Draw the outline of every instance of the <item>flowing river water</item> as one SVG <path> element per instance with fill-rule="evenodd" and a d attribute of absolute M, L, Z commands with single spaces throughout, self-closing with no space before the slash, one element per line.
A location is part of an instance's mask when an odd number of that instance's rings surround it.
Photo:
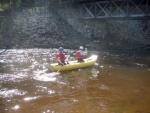
<path fill-rule="evenodd" d="M 47 63 L 55 62 L 55 58 L 54 58 L 56 50 L 54 49 L 9 49 L 7 50 L 0 50 L 0 113 L 150 113 L 150 55 L 140 55 L 135 53 L 131 54 L 122 53 L 118 54 L 113 54 L 109 52 L 99 52 L 91 51 L 90 54 L 98 54 L 98 59 L 95 65 L 91 67 L 75 70 L 62 72 L 58 72 L 48 71 L 43 65 Z M 66 50 L 72 54 L 73 54 L 72 50 Z M 69 58 L 74 60 L 73 55 Z"/>

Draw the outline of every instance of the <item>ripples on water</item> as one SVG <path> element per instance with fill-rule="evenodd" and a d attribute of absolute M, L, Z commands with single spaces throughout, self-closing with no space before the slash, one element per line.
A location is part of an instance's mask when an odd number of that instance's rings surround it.
<path fill-rule="evenodd" d="M 0 113 L 150 113 L 149 104 L 150 106 L 150 56 L 140 56 L 135 54 L 131 55 L 125 54 L 111 54 L 108 52 L 89 52 L 89 54 L 98 54 L 99 56 L 97 62 L 94 66 L 82 69 L 75 70 L 71 71 L 61 72 L 56 72 L 48 71 L 44 66 L 45 63 L 55 62 L 55 57 L 56 49 L 11 49 L 9 50 L 0 50 Z M 71 59 L 74 60 L 74 56 L 73 50 L 66 50 L 65 52 L 72 55 Z"/>

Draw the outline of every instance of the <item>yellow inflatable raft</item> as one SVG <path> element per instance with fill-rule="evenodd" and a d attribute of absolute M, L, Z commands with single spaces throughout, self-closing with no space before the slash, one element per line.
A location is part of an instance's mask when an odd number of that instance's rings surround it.
<path fill-rule="evenodd" d="M 64 71 L 78 69 L 90 66 L 94 65 L 96 61 L 98 56 L 96 55 L 92 55 L 91 57 L 84 59 L 84 62 L 78 62 L 77 60 L 73 61 L 69 61 L 69 64 L 61 66 L 62 65 L 58 65 L 58 63 L 54 63 L 49 65 L 49 67 L 48 65 L 49 69 L 51 69 L 55 71 Z"/>

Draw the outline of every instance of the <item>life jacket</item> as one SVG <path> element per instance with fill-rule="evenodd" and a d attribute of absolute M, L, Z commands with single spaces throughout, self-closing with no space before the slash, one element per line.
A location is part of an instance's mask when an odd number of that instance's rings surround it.
<path fill-rule="evenodd" d="M 62 63 L 63 62 L 65 61 L 65 57 L 63 53 L 61 52 L 56 54 L 56 58 L 57 60 L 59 56 L 60 59 Z"/>
<path fill-rule="evenodd" d="M 79 59 L 83 59 L 83 56 L 81 55 L 79 49 L 76 53 L 76 58 Z"/>

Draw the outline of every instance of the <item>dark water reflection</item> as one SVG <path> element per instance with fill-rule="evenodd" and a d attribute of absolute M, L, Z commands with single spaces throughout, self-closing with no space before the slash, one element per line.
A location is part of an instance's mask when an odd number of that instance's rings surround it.
<path fill-rule="evenodd" d="M 47 71 L 44 65 L 46 63 L 55 62 L 54 57 L 56 51 L 51 49 L 25 49 L 19 50 L 14 49 L 5 51 L 0 49 L 0 113 L 150 113 L 150 81 L 150 56 L 140 56 L 136 54 L 131 55 L 123 54 L 111 54 L 108 52 L 90 52 L 90 54 L 98 54 L 99 58 L 97 62 L 94 66 L 82 69 L 70 71 L 62 72 L 61 73 L 57 72 Z M 74 53 L 70 50 L 67 51 L 72 54 Z"/>

